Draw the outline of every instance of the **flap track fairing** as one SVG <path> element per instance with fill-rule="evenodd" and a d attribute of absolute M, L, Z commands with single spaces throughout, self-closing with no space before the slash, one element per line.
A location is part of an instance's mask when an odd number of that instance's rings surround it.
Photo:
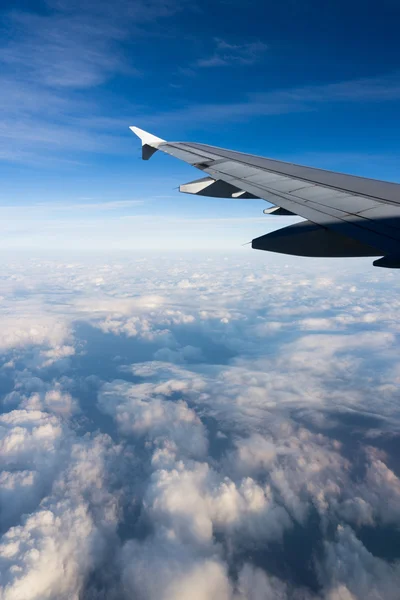
<path fill-rule="evenodd" d="M 258 197 L 244 191 L 239 188 L 221 180 L 216 180 L 210 177 L 205 177 L 179 186 L 179 191 L 185 193 L 211 197 L 226 198 L 255 199 Z"/>

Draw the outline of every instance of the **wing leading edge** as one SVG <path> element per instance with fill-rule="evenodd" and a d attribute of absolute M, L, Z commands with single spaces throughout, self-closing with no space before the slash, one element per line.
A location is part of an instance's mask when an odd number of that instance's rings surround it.
<path fill-rule="evenodd" d="M 142 141 L 142 159 L 147 160 L 158 150 L 184 161 L 209 175 L 180 186 L 180 191 L 198 195 L 229 198 L 260 198 L 272 203 L 274 207 L 263 212 L 271 214 L 299 215 L 307 220 L 281 229 L 252 240 L 252 248 L 302 256 L 339 257 L 372 256 L 383 257 L 374 261 L 374 265 L 392 268 L 400 268 L 400 185 L 292 164 L 197 143 L 168 142 L 136 127 L 130 128 Z"/>

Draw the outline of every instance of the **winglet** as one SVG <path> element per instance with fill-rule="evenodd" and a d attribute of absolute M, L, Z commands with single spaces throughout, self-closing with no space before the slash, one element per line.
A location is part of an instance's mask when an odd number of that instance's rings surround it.
<path fill-rule="evenodd" d="M 159 144 L 166 141 L 152 134 L 132 125 L 130 128 L 132 132 L 140 138 L 142 143 L 142 160 L 148 160 L 158 149 Z"/>

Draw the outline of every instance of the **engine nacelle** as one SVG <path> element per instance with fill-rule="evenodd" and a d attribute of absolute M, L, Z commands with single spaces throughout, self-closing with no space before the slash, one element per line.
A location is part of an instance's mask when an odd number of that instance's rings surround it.
<path fill-rule="evenodd" d="M 279 253 L 312 257 L 350 257 L 373 256 L 380 256 L 381 252 L 375 248 L 371 247 L 346 236 L 335 233 L 321 226 L 308 221 L 304 221 L 272 232 L 252 240 L 252 248 Z"/>

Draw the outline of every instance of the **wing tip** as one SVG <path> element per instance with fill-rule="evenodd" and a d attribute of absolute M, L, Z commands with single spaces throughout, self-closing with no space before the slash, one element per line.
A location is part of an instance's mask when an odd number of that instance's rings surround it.
<path fill-rule="evenodd" d="M 142 145 L 142 160 L 148 160 L 157 151 L 161 143 L 166 141 L 150 133 L 135 126 L 130 126 L 129 128 L 134 134 L 140 138 Z"/>
<path fill-rule="evenodd" d="M 154 147 L 157 147 L 161 143 L 165 142 L 165 140 L 135 126 L 130 126 L 129 129 L 138 137 L 139 137 L 142 143 L 142 146 L 147 145 Z"/>

